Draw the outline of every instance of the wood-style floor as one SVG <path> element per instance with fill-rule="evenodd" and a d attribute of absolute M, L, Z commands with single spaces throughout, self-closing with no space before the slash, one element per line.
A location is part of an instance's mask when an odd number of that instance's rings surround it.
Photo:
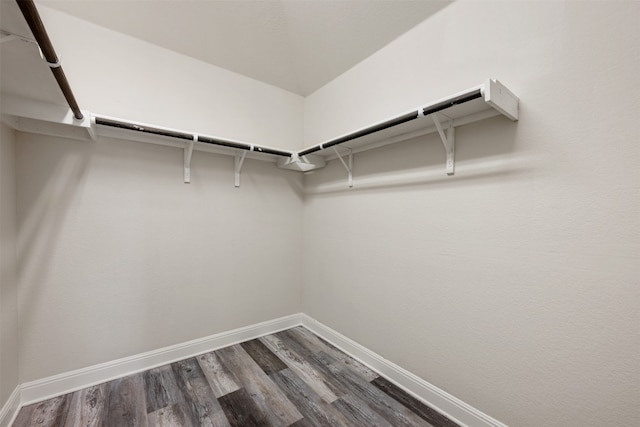
<path fill-rule="evenodd" d="M 385 379 L 302 327 L 281 332 L 81 390 L 22 408 L 13 426 L 84 426 L 244 426 L 363 426 L 439 426 L 450 427 L 458 425 L 415 399 Z"/>

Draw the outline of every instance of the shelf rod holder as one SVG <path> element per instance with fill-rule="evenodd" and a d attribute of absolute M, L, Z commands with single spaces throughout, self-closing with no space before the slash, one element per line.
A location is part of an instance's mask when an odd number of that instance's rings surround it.
<path fill-rule="evenodd" d="M 240 187 L 240 174 L 244 161 L 246 157 L 247 151 L 243 151 L 241 154 L 238 150 L 235 155 L 234 165 L 235 181 L 235 187 L 238 188 Z"/>
<path fill-rule="evenodd" d="M 184 183 L 191 183 L 191 173 L 190 169 L 193 151 L 194 145 L 197 140 L 197 135 L 193 135 L 193 139 L 187 143 L 184 149 Z"/>
<path fill-rule="evenodd" d="M 446 151 L 446 171 L 447 175 L 454 175 L 455 171 L 455 160 L 454 156 L 455 146 L 455 129 L 452 124 L 452 121 L 449 122 L 449 126 L 445 135 L 441 124 L 436 114 L 432 114 L 431 116 L 434 122 L 436 128 Z"/>
<path fill-rule="evenodd" d="M 353 159 L 353 153 L 351 149 L 348 149 L 348 164 L 346 163 L 335 146 L 332 147 L 336 154 L 338 158 L 347 171 L 348 173 L 348 187 L 351 188 L 353 187 L 353 177 L 352 173 Z"/>

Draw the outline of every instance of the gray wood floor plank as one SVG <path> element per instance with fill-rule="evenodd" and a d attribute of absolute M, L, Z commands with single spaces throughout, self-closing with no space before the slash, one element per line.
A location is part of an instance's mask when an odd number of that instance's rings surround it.
<path fill-rule="evenodd" d="M 268 427 L 273 425 L 269 421 L 246 390 L 242 388 L 219 398 L 219 402 L 224 411 L 229 422 L 232 427 Z"/>
<path fill-rule="evenodd" d="M 147 425 L 149 427 L 184 427 L 199 426 L 196 420 L 190 416 L 189 411 L 185 402 L 182 402 L 167 406 L 153 412 L 148 413 L 147 418 L 148 416 Z"/>
<path fill-rule="evenodd" d="M 275 373 L 287 368 L 287 365 L 272 352 L 258 339 L 256 339 L 240 344 L 243 348 L 256 362 L 263 370 L 268 375 Z"/>
<path fill-rule="evenodd" d="M 302 419 L 290 425 L 289 427 L 315 427 L 318 425 L 305 418 Z"/>
<path fill-rule="evenodd" d="M 359 375 L 369 383 L 380 375 L 379 374 L 327 342 L 318 337 L 308 330 L 303 327 L 296 327 L 283 332 L 302 345 L 304 345 L 316 353 L 322 352 L 329 355 L 340 362 L 348 368 Z"/>
<path fill-rule="evenodd" d="M 288 335 L 283 333 L 278 333 L 274 335 L 277 339 L 280 339 L 282 343 L 291 353 L 295 354 L 303 360 L 310 366 L 321 376 L 322 382 L 335 396 L 339 397 L 350 392 L 349 388 L 335 378 L 331 370 L 330 365 L 340 365 L 339 361 L 330 356 L 326 355 L 323 351 L 317 352 L 299 343 Z"/>
<path fill-rule="evenodd" d="M 178 388 L 182 391 L 188 411 L 192 412 L 192 418 L 199 426 L 214 427 L 228 427 L 229 423 L 204 374 L 200 366 L 195 358 L 191 358 L 183 361 L 176 362 L 171 365 L 175 375 Z"/>
<path fill-rule="evenodd" d="M 425 420 L 435 427 L 459 427 L 457 423 L 454 422 L 407 393 L 383 377 L 379 377 L 371 383 Z"/>
<path fill-rule="evenodd" d="M 234 373 L 230 372 L 225 366 L 223 366 L 215 352 L 210 352 L 199 356 L 198 355 L 197 360 L 203 371 L 216 398 L 218 398 L 241 388 L 239 382 Z"/>
<path fill-rule="evenodd" d="M 102 425 L 106 410 L 108 409 L 108 400 L 107 383 L 89 387 L 78 391 L 73 394 L 70 405 L 69 410 L 65 423 L 65 427 L 97 427 Z"/>
<path fill-rule="evenodd" d="M 178 389 L 173 372 L 169 364 L 143 372 L 143 375 L 146 398 L 147 410 L 148 413 L 156 411 L 167 406 L 173 405 L 180 402 L 183 398 L 181 391 Z"/>
<path fill-rule="evenodd" d="M 222 362 L 230 371 L 234 372 L 244 388 L 254 401 L 258 407 L 273 426 L 281 425 L 288 426 L 303 417 L 293 404 L 288 400 L 286 396 L 246 352 L 239 344 L 216 351 L 216 353 Z"/>
<path fill-rule="evenodd" d="M 270 375 L 270 377 L 285 393 L 291 402 L 294 403 L 304 418 L 304 419 L 294 424 L 300 427 L 305 425 L 320 426 L 353 426 L 353 424 L 334 407 L 330 404 L 323 401 L 317 393 L 289 369 L 286 369 Z"/>
<path fill-rule="evenodd" d="M 407 408 L 373 385 L 365 381 L 360 377 L 349 370 L 341 367 L 332 367 L 332 371 L 337 379 L 342 382 L 353 391 L 353 393 L 359 397 L 368 404 L 371 408 L 390 422 L 394 426 L 401 426 L 414 427 L 419 426 L 426 427 L 430 427 L 430 424 Z"/>
<path fill-rule="evenodd" d="M 109 407 L 105 412 L 104 427 L 110 427 L 147 426 L 147 415 L 144 382 L 141 374 L 136 374 L 122 378 L 107 383 Z"/>
<path fill-rule="evenodd" d="M 330 403 L 336 400 L 340 394 L 333 391 L 328 385 L 328 379 L 305 359 L 305 358 L 294 351 L 290 348 L 278 337 L 274 335 L 268 335 L 259 339 L 286 364 L 293 372 L 310 386 L 325 402 Z"/>
<path fill-rule="evenodd" d="M 64 425 L 72 398 L 72 394 L 68 394 L 61 396 L 52 398 L 42 402 L 30 405 L 22 410 L 24 414 L 20 413 L 13 425 L 15 427 L 25 427 L 29 426 L 38 427 L 56 427 Z"/>
<path fill-rule="evenodd" d="M 331 404 L 340 412 L 353 424 L 359 427 L 394 427 L 389 422 L 375 411 L 362 400 L 350 395 L 345 395 Z"/>

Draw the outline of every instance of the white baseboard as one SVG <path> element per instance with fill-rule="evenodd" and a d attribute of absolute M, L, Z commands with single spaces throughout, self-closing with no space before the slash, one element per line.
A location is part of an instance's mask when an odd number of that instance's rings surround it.
<path fill-rule="evenodd" d="M 21 406 L 41 401 L 87 387 L 98 384 L 201 354 L 297 326 L 301 324 L 301 313 L 287 316 L 221 333 L 152 351 L 73 371 L 22 384 L 21 389 Z"/>
<path fill-rule="evenodd" d="M 21 399 L 20 386 L 18 385 L 14 390 L 7 401 L 0 410 L 0 427 L 9 427 L 13 422 L 18 413 L 21 406 Z"/>
<path fill-rule="evenodd" d="M 129 357 L 69 372 L 22 384 L 13 393 L 0 412 L 0 427 L 8 427 L 17 414 L 20 407 L 136 373 L 256 338 L 301 325 L 366 365 L 415 397 L 463 426 L 472 427 L 508 427 L 505 425 L 404 369 L 303 313 L 299 313 L 225 332 Z"/>
<path fill-rule="evenodd" d="M 469 427 L 507 427 L 507 426 L 464 402 L 375 353 L 363 346 L 310 317 L 305 314 L 301 314 L 302 326 L 319 336 L 380 374 L 405 391 L 459 424 Z"/>

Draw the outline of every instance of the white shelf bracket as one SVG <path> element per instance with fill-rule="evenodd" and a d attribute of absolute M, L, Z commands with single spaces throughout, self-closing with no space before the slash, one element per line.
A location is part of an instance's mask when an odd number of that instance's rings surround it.
<path fill-rule="evenodd" d="M 194 145 L 197 140 L 197 135 L 194 135 L 192 140 L 188 142 L 184 150 L 184 183 L 191 183 L 191 173 L 190 168 Z"/>
<path fill-rule="evenodd" d="M 241 155 L 240 152 L 236 152 L 235 157 L 235 165 L 234 169 L 235 175 L 235 187 L 238 188 L 240 187 L 240 174 L 244 161 L 246 157 L 247 151 L 243 151 Z"/>
<path fill-rule="evenodd" d="M 97 142 L 98 137 L 96 133 L 96 120 L 95 116 L 91 114 L 90 117 L 90 121 L 89 126 L 87 129 L 88 134 L 90 138 L 93 142 Z"/>
<path fill-rule="evenodd" d="M 436 114 L 431 115 L 439 135 L 446 151 L 446 171 L 447 175 L 454 175 L 455 171 L 455 160 L 454 156 L 455 146 L 455 128 L 450 120 L 446 135 Z"/>
<path fill-rule="evenodd" d="M 352 173 L 353 159 L 353 153 L 351 149 L 349 149 L 348 154 L 348 165 L 340 154 L 335 146 L 331 148 L 335 151 L 337 157 L 343 165 L 347 171 L 348 173 L 348 187 L 351 188 L 353 187 L 353 177 Z"/>

